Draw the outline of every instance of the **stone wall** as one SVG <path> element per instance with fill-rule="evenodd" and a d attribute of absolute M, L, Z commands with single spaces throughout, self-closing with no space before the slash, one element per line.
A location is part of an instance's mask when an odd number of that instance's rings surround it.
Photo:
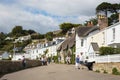
<path fill-rule="evenodd" d="M 112 70 L 113 68 L 117 68 L 117 69 L 120 73 L 120 62 L 118 63 L 95 63 L 93 67 L 93 71 L 100 71 L 102 73 L 106 72 L 110 74 L 112 74 Z"/>
<path fill-rule="evenodd" d="M 0 61 L 0 74 L 2 74 L 10 72 L 18 71 L 19 70 L 24 69 L 24 67 L 22 65 L 22 61 L 10 61 L 4 60 L 6 61 L 1 60 L 3 61 Z M 26 63 L 26 67 L 25 68 L 28 68 L 32 67 L 41 66 L 42 65 L 40 61 L 38 60 L 27 60 Z"/>

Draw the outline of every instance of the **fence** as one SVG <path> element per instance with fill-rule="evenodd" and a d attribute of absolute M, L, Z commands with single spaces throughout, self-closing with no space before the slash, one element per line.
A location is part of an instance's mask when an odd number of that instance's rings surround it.
<path fill-rule="evenodd" d="M 95 60 L 96 63 L 103 63 L 116 62 L 120 62 L 120 54 L 116 54 L 114 55 L 109 55 L 101 56 L 97 56 L 93 58 L 88 58 L 91 60 Z"/>

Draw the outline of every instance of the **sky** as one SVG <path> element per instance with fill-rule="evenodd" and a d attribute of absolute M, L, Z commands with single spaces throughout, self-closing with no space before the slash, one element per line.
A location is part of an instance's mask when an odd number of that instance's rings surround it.
<path fill-rule="evenodd" d="M 22 26 L 24 30 L 25 29 L 27 30 L 31 29 L 39 33 L 41 33 L 43 34 L 47 32 L 52 31 L 59 30 L 59 25 L 62 23 L 67 22 L 79 24 L 83 24 L 85 21 L 95 17 L 95 8 L 100 4 L 103 2 L 116 3 L 120 3 L 120 0 L 0 0 L 0 32 L 8 33 L 12 31 L 12 29 L 16 26 Z"/>

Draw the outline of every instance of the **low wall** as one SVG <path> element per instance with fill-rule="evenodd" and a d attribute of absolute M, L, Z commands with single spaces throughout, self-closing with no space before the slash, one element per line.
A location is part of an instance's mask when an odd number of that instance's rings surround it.
<path fill-rule="evenodd" d="M 16 71 L 23 69 L 24 69 L 24 67 L 22 65 L 22 61 L 10 61 L 4 60 L 6 61 L 1 60 L 3 61 L 0 61 L 0 74 L 2 74 Z M 38 60 L 27 60 L 26 63 L 26 67 L 25 68 L 35 67 L 37 66 L 41 66 L 42 65 L 40 61 Z"/>
<path fill-rule="evenodd" d="M 100 71 L 102 73 L 106 72 L 110 74 L 112 74 L 112 70 L 113 68 L 117 68 L 117 69 L 120 73 L 120 62 L 118 63 L 95 63 L 93 67 L 93 71 Z"/>

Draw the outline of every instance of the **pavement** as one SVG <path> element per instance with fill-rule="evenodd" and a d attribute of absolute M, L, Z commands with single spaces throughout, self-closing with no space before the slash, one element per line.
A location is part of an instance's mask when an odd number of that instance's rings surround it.
<path fill-rule="evenodd" d="M 74 65 L 58 64 L 48 64 L 48 66 L 43 66 L 31 68 L 27 69 L 12 73 L 4 75 L 4 76 L 0 78 L 0 80 L 120 80 L 120 76 L 112 75 L 108 74 L 104 74 L 91 71 L 90 71 L 86 69 L 75 69 L 75 66 Z"/>

